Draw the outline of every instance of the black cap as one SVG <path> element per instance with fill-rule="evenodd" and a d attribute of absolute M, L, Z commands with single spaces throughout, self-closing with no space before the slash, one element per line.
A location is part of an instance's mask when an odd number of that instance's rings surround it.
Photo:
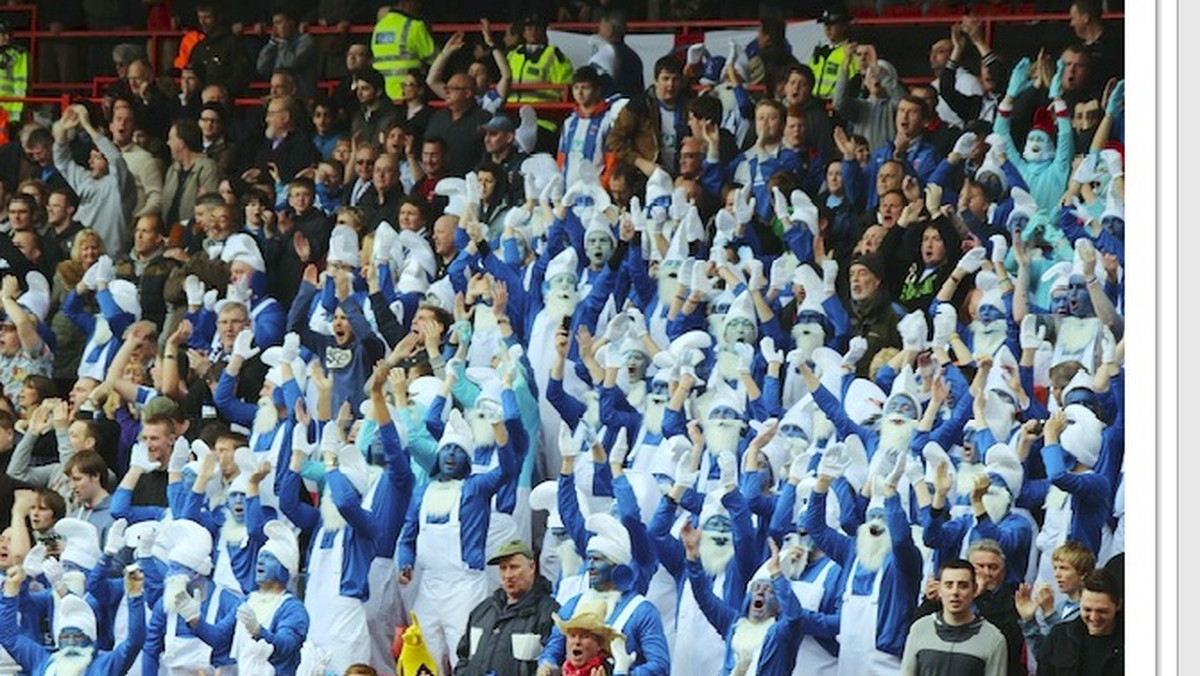
<path fill-rule="evenodd" d="M 529 26 L 536 26 L 544 29 L 548 26 L 546 19 L 540 14 L 534 13 L 525 16 L 521 22 L 522 29 Z"/>
<path fill-rule="evenodd" d="M 850 267 L 852 268 L 857 265 L 865 266 L 873 275 L 881 281 L 885 279 L 885 273 L 886 267 L 883 257 L 876 252 L 861 255 L 852 261 Z"/>
<path fill-rule="evenodd" d="M 363 68 L 354 73 L 355 80 L 363 80 L 378 92 L 382 92 L 385 88 L 385 79 L 382 73 L 376 69 L 368 67 L 369 68 Z"/>
<path fill-rule="evenodd" d="M 843 8 L 828 8 L 823 11 L 818 19 L 819 23 L 829 24 L 850 23 L 852 19 L 849 13 Z"/>

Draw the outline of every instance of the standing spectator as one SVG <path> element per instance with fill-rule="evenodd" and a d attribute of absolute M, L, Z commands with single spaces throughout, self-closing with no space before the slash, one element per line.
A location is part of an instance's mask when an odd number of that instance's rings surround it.
<path fill-rule="evenodd" d="M 153 70 L 146 59 L 140 57 L 130 62 L 125 78 L 117 80 L 106 93 L 106 111 L 110 111 L 116 99 L 125 99 L 132 104 L 137 126 L 158 140 L 165 138 L 167 128 L 178 113 L 179 104 L 166 94 L 157 84 Z"/>
<path fill-rule="evenodd" d="M 311 35 L 299 31 L 296 17 L 292 11 L 287 9 L 279 9 L 272 15 L 272 30 L 270 38 L 260 51 L 257 58 L 257 71 L 263 78 L 270 78 L 277 69 L 286 68 L 290 71 L 294 78 L 298 96 L 303 99 L 312 99 L 316 93 L 318 54 L 317 46 Z"/>
<path fill-rule="evenodd" d="M 598 37 L 613 48 L 615 54 L 614 71 L 612 75 L 614 88 L 616 92 L 627 98 L 634 98 L 643 92 L 645 88 L 642 59 L 625 41 L 627 27 L 624 15 L 616 11 L 607 13 L 600 21 L 598 27 Z"/>
<path fill-rule="evenodd" d="M 609 136 L 608 147 L 618 161 L 633 164 L 646 176 L 650 176 L 658 165 L 673 175 L 678 171 L 678 152 L 680 144 L 688 132 L 686 112 L 686 83 L 681 62 L 673 56 L 664 56 L 655 63 L 653 85 L 644 94 L 630 101 L 619 113 Z"/>
<path fill-rule="evenodd" d="M 400 202 L 404 195 L 404 191 L 399 182 L 398 158 L 385 152 L 377 156 L 373 161 L 371 168 L 371 177 L 365 192 L 361 195 L 357 204 L 363 211 L 365 227 L 372 230 L 384 221 L 390 222 L 397 218 Z"/>
<path fill-rule="evenodd" d="M 426 138 L 441 137 L 446 142 L 445 166 L 447 176 L 463 176 L 477 165 L 483 154 L 482 128 L 492 117 L 476 103 L 471 77 L 460 73 L 451 77 L 446 86 L 446 106 L 432 115 L 425 131 Z"/>
<path fill-rule="evenodd" d="M 484 109 L 493 114 L 502 109 L 511 89 L 512 73 L 503 50 L 494 43 L 489 23 L 486 19 L 481 21 L 481 33 L 484 44 L 491 61 L 486 57 L 480 57 L 471 62 L 467 72 L 474 82 L 477 102 Z M 432 92 L 445 99 L 445 83 L 442 78 L 448 63 L 464 44 L 464 35 L 461 31 L 451 36 L 431 66 L 425 82 Z M 493 81 L 492 64 L 499 73 L 499 82 Z"/>
<path fill-rule="evenodd" d="M 406 132 L 413 137 L 413 145 L 419 148 L 425 136 L 428 125 L 434 111 L 428 104 L 431 97 L 431 92 L 425 81 L 425 74 L 420 68 L 414 68 L 403 77 L 403 94 L 397 108 L 399 112 L 399 120 L 405 124 Z"/>
<path fill-rule="evenodd" d="M 136 285 L 142 306 L 142 319 L 152 321 L 162 331 L 168 310 L 164 296 L 165 287 L 169 274 L 177 264 L 172 260 L 164 257 L 165 248 L 158 214 L 147 214 L 137 219 L 134 232 L 132 249 L 113 266 L 116 278 L 128 280 Z"/>
<path fill-rule="evenodd" d="M 1119 80 L 1124 78 L 1124 40 L 1102 22 L 1102 0 L 1074 0 L 1070 6 L 1070 25 L 1089 57 L 1092 78 L 1090 84 L 1097 96 L 1109 80 L 1114 78 Z"/>
<path fill-rule="evenodd" d="M 510 98 L 515 103 L 555 102 L 563 100 L 562 86 L 570 82 L 575 70 L 569 59 L 556 47 L 549 44 L 546 32 L 546 22 L 538 15 L 527 17 L 522 23 L 522 33 L 523 43 L 508 53 L 508 60 L 514 84 L 523 85 L 544 83 L 552 86 L 545 89 L 517 89 Z"/>
<path fill-rule="evenodd" d="M 519 150 L 515 143 L 515 133 L 516 127 L 511 118 L 503 114 L 496 114 L 484 127 L 484 146 L 487 160 L 496 165 L 504 176 L 505 182 L 507 203 L 511 205 L 524 203 L 524 188 L 522 175 L 520 171 L 521 164 L 529 156 Z"/>
<path fill-rule="evenodd" d="M 357 73 L 364 69 L 373 67 L 373 57 L 369 46 L 360 42 L 354 42 L 347 47 L 344 57 L 344 68 L 346 75 L 341 79 L 331 95 L 331 102 L 335 106 L 340 120 L 347 120 L 352 119 L 358 108 L 358 104 L 354 87 Z"/>
<path fill-rule="evenodd" d="M 234 97 L 246 94 L 251 68 L 249 57 L 243 48 L 240 36 L 231 32 L 221 11 L 221 5 L 215 0 L 201 0 L 197 5 L 197 22 L 205 37 L 192 50 L 190 64 L 202 81 L 209 85 L 221 83 Z"/>
<path fill-rule="evenodd" d="M 81 2 L 63 2 L 59 0 L 35 0 L 34 4 L 37 8 L 37 26 L 47 37 L 39 39 L 39 57 L 37 61 L 38 82 L 75 82 L 81 80 L 80 53 L 76 40 L 53 37 L 65 30 L 77 30 L 83 28 L 85 23 Z"/>
<path fill-rule="evenodd" d="M 254 180 L 256 176 L 271 175 L 276 183 L 289 181 L 301 170 L 313 165 L 319 159 L 316 149 L 308 135 L 298 128 L 298 112 L 302 107 L 295 99 L 283 97 L 270 99 L 265 114 L 265 141 L 256 154 L 254 165 L 247 173 L 246 180 Z"/>
<path fill-rule="evenodd" d="M 982 617 L 975 614 L 972 605 L 976 592 L 975 570 L 970 564 L 958 558 L 945 563 L 939 572 L 938 595 L 941 602 L 940 612 L 920 618 L 912 626 L 905 645 L 901 668 L 902 676 L 951 673 L 961 676 L 1002 676 L 1007 673 L 1007 658 L 1005 640 L 998 630 Z"/>
<path fill-rule="evenodd" d="M 77 104 L 70 107 L 55 125 L 54 162 L 80 199 L 78 217 L 81 222 L 92 225 L 103 238 L 107 251 L 120 252 L 127 248 L 129 237 L 129 224 L 136 201 L 136 186 L 119 149 L 93 126 L 84 106 Z M 68 143 L 68 135 L 80 128 L 89 135 L 95 145 L 90 152 L 88 170 L 74 163 Z"/>
<path fill-rule="evenodd" d="M 499 567 L 501 587 L 471 611 L 467 630 L 456 647 L 459 661 L 456 673 L 462 676 L 482 676 L 490 672 L 498 674 L 533 674 L 536 670 L 536 660 L 543 644 L 548 638 L 554 626 L 552 614 L 558 609 L 548 580 L 537 574 L 536 561 L 529 546 L 519 539 L 503 544 L 487 563 Z M 482 635 L 478 641 L 472 639 L 477 633 Z"/>
<path fill-rule="evenodd" d="M 1071 674 L 1086 674 L 1100 676 L 1113 676 L 1124 673 L 1124 636 L 1123 595 L 1118 582 L 1111 573 L 1102 568 L 1088 574 L 1084 581 L 1080 604 L 1080 616 L 1069 622 L 1061 623 L 1053 628 L 1038 657 L 1038 675 L 1043 676 L 1057 676 Z"/>
<path fill-rule="evenodd" d="M 849 27 L 852 20 L 845 8 L 825 8 L 818 21 L 824 25 L 824 33 L 828 44 L 819 45 L 815 48 L 809 64 L 815 79 L 812 94 L 820 99 L 828 99 L 832 96 L 839 72 L 844 69 L 848 71 L 848 77 L 852 78 L 857 74 L 858 66 L 854 49 L 855 45 L 849 41 Z"/>
<path fill-rule="evenodd" d="M 82 224 L 74 218 L 78 207 L 78 199 L 71 189 L 63 186 L 52 190 L 47 199 L 47 220 L 48 234 L 54 239 L 57 250 L 54 255 L 55 260 L 64 261 L 69 260 L 74 238 L 83 228 Z"/>
<path fill-rule="evenodd" d="M 606 175 L 614 162 L 614 153 L 609 150 L 609 143 L 617 121 L 621 119 L 601 97 L 600 78 L 593 66 L 583 66 L 577 70 L 573 78 L 571 92 L 576 108 L 564 121 L 556 159 L 568 185 L 573 185 L 580 176 L 591 175 Z M 653 146 L 652 141 L 638 144 L 649 153 Z M 592 172 L 583 172 L 580 167 L 592 165 Z"/>
<path fill-rule="evenodd" d="M 181 119 L 173 124 L 168 132 L 167 143 L 172 159 L 163 187 L 161 217 L 169 230 L 194 213 L 196 199 L 199 195 L 217 191 L 219 173 L 216 163 L 202 153 L 202 138 L 199 126 L 191 120 Z"/>
<path fill-rule="evenodd" d="M 12 43 L 12 29 L 6 20 L 0 20 L 0 97 L 25 97 L 28 86 L 28 71 L 29 61 L 28 54 L 24 48 Z M 25 104 L 19 101 L 1 102 L 0 106 L 7 111 L 10 123 L 19 121 Z"/>
<path fill-rule="evenodd" d="M 940 89 L 943 69 L 951 64 L 951 58 L 956 48 L 956 40 L 945 38 L 938 40 L 932 45 L 929 56 L 929 65 L 934 77 L 932 84 L 934 88 Z M 954 79 L 954 89 L 959 95 L 969 97 L 981 97 L 983 92 L 979 79 L 955 61 L 953 65 Z M 935 112 L 937 116 L 951 126 L 962 129 L 966 121 L 960 117 L 944 98 L 939 98 Z M 956 24 L 951 26 L 951 35 L 956 35 L 960 26 Z"/>
<path fill-rule="evenodd" d="M 358 104 L 357 111 L 350 119 L 351 134 L 357 136 L 365 143 L 375 143 L 383 131 L 395 120 L 399 118 L 399 113 L 393 103 L 386 95 L 384 76 L 373 68 L 366 68 L 356 72 L 354 89 Z"/>
<path fill-rule="evenodd" d="M 226 177 L 235 175 L 236 164 L 238 160 L 238 148 L 228 137 L 226 131 L 226 122 L 228 110 L 223 104 L 214 102 L 204 103 L 198 118 L 199 128 L 201 132 L 202 151 L 206 157 L 213 160 L 217 167 L 220 176 Z"/>
<path fill-rule="evenodd" d="M 402 98 L 404 78 L 412 69 L 427 66 L 435 51 L 433 39 L 424 21 L 419 17 L 421 0 L 401 0 L 393 6 L 381 8 L 372 35 L 372 52 L 374 59 L 374 67 L 382 73 L 385 79 L 388 97 L 394 100 Z"/>
<path fill-rule="evenodd" d="M 163 174 L 159 159 L 134 142 L 135 130 L 135 118 L 133 106 L 124 100 L 117 100 L 113 105 L 109 130 L 112 141 L 120 149 L 136 185 L 138 195 L 133 214 L 135 218 L 148 213 L 158 213 L 162 202 Z"/>

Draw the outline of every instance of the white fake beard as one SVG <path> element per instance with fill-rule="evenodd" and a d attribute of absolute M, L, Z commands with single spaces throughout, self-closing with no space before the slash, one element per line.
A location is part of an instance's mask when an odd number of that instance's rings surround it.
<path fill-rule="evenodd" d="M 55 676 L 81 676 L 93 660 L 94 654 L 94 648 L 69 647 L 61 649 L 52 655 L 50 668 L 47 672 L 52 670 Z"/>
<path fill-rule="evenodd" d="M 584 604 L 604 604 L 605 608 L 605 618 L 611 617 L 615 605 L 619 602 L 622 592 L 616 590 L 606 591 L 602 591 L 594 589 L 589 586 L 580 596 L 576 608 Z"/>
<path fill-rule="evenodd" d="M 662 432 L 662 424 L 666 409 L 667 401 L 658 396 L 651 396 L 647 398 L 643 423 L 644 428 L 649 432 L 660 436 Z"/>
<path fill-rule="evenodd" d="M 575 548 L 574 541 L 570 539 L 567 539 L 555 546 L 554 552 L 556 552 L 560 567 L 562 580 L 575 575 L 582 569 L 583 559 L 578 554 Z"/>
<path fill-rule="evenodd" d="M 260 590 L 256 590 L 247 597 L 245 604 L 254 612 L 257 619 L 266 626 L 265 620 L 272 615 L 274 609 L 278 604 L 276 597 L 283 592 L 268 592 Z"/>
<path fill-rule="evenodd" d="M 188 580 L 186 575 L 177 574 L 168 577 L 164 580 L 163 597 L 164 603 L 171 604 L 166 607 L 172 607 L 175 598 L 181 593 L 188 594 L 187 586 Z"/>
<path fill-rule="evenodd" d="M 564 294 L 556 292 L 549 295 L 546 299 L 545 306 L 545 310 L 553 323 L 561 322 L 562 319 L 573 314 L 574 309 L 578 302 L 578 296 L 577 292 L 571 292 Z"/>
<path fill-rule="evenodd" d="M 898 424 L 886 418 L 881 421 L 879 441 L 876 453 L 893 449 L 901 449 L 906 453 L 910 452 L 910 446 L 918 422 L 906 419 Z"/>
<path fill-rule="evenodd" d="M 477 411 L 470 411 L 467 416 L 467 421 L 472 433 L 472 437 L 477 448 L 485 448 L 495 445 L 495 431 L 492 423 L 485 418 Z"/>
<path fill-rule="evenodd" d="M 739 378 L 738 365 L 739 360 L 737 355 L 731 351 L 722 349 L 717 352 L 716 361 L 717 371 L 720 376 L 726 380 L 736 380 Z"/>
<path fill-rule="evenodd" d="M 755 652 L 759 650 L 763 643 L 768 632 L 773 625 L 776 618 L 756 622 L 746 617 L 738 619 L 730 640 L 730 647 L 736 655 L 736 662 L 739 666 L 744 665 L 749 665 L 754 658 Z"/>
<path fill-rule="evenodd" d="M 789 459 L 792 460 L 803 455 L 808 451 L 810 444 L 808 441 L 800 437 L 786 438 L 786 442 L 788 446 Z"/>
<path fill-rule="evenodd" d="M 989 393 L 985 399 L 984 416 L 988 428 L 997 443 L 1006 443 L 1012 434 L 1016 411 L 1012 406 L 993 393 Z"/>
<path fill-rule="evenodd" d="M 811 550 L 806 549 L 799 547 L 788 547 L 780 554 L 780 568 L 783 575 L 788 579 L 794 581 L 799 580 L 807 567 L 811 556 Z"/>
<path fill-rule="evenodd" d="M 444 516 L 450 514 L 454 506 L 461 498 L 462 479 L 444 481 L 434 481 L 429 483 L 423 498 L 423 505 L 427 515 L 434 516 Z"/>
<path fill-rule="evenodd" d="M 1027 142 L 1022 152 L 1023 159 L 1031 163 L 1043 163 L 1052 161 L 1055 154 L 1055 148 L 1053 144 L 1049 143 L 1039 146 L 1036 150 Z"/>
<path fill-rule="evenodd" d="M 235 544 L 240 547 L 244 547 L 247 540 L 248 530 L 244 520 L 240 522 L 235 519 L 231 514 L 227 513 L 226 519 L 222 525 L 220 535 L 220 542 L 223 544 Z"/>
<path fill-rule="evenodd" d="M 270 397 L 264 397 L 259 399 L 252 427 L 253 433 L 257 435 L 269 434 L 278 424 L 279 418 L 277 410 L 273 401 Z"/>
<path fill-rule="evenodd" d="M 796 349 L 800 349 L 806 359 L 811 356 L 816 349 L 823 346 L 825 340 L 824 329 L 817 325 L 809 323 L 795 325 L 792 330 L 792 336 L 796 344 Z"/>
<path fill-rule="evenodd" d="M 345 520 L 338 510 L 332 498 L 329 488 L 327 486 L 321 498 L 319 507 L 322 520 L 322 525 L 325 530 L 329 532 L 335 532 L 341 530 L 346 524 Z"/>
<path fill-rule="evenodd" d="M 713 536 L 702 530 L 699 544 L 701 565 L 709 576 L 716 576 L 726 571 L 735 553 L 732 541 L 732 534 L 728 536 L 730 540 L 726 545 L 719 545 L 713 541 Z"/>
<path fill-rule="evenodd" d="M 856 538 L 856 555 L 861 566 L 867 570 L 878 571 L 892 550 L 892 542 L 889 533 L 885 525 L 884 530 L 879 536 L 875 536 L 870 533 L 870 521 L 860 526 Z"/>
<path fill-rule="evenodd" d="M 717 420 L 719 421 L 706 421 L 704 432 L 707 447 L 714 457 L 724 451 L 736 451 L 741 435 L 741 425 L 734 421 Z"/>
<path fill-rule="evenodd" d="M 973 346 L 972 351 L 976 354 L 994 355 L 1007 338 L 1007 329 L 1006 322 L 1001 320 L 985 323 L 977 319 L 971 322 L 969 329 L 971 333 Z"/>
<path fill-rule="evenodd" d="M 86 575 L 80 571 L 71 570 L 63 573 L 62 578 L 62 582 L 70 594 L 82 597 L 85 593 L 86 587 Z"/>
<path fill-rule="evenodd" d="M 658 299 L 660 304 L 666 304 L 668 307 L 678 288 L 679 284 L 678 279 L 670 276 L 669 274 L 663 273 L 660 266 L 658 281 Z"/>
<path fill-rule="evenodd" d="M 709 334 L 713 336 L 720 336 L 723 328 L 726 315 L 725 313 L 713 313 L 708 316 L 707 325 Z"/>
<path fill-rule="evenodd" d="M 975 477 L 984 471 L 984 467 L 980 464 L 968 463 L 961 463 L 957 471 L 955 486 L 957 495 L 970 495 L 974 487 Z"/>
<path fill-rule="evenodd" d="M 478 304 L 475 306 L 474 321 L 474 335 L 479 336 L 487 332 L 494 331 L 498 331 L 499 326 L 496 316 L 492 307 L 487 305 Z"/>
<path fill-rule="evenodd" d="M 1011 503 L 1011 495 L 1006 489 L 990 488 L 982 497 L 982 501 L 988 515 L 992 522 L 998 524 L 1008 515 Z"/>
<path fill-rule="evenodd" d="M 628 403 L 635 409 L 642 409 L 647 400 L 647 386 L 644 380 L 639 380 L 628 384 L 628 388 L 623 388 Z M 627 374 L 626 370 L 622 368 L 622 374 Z M 617 383 L 620 384 L 620 378 Z"/>

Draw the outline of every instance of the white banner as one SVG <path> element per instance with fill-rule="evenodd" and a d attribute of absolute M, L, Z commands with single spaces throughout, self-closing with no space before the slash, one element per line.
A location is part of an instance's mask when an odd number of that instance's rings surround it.
<path fill-rule="evenodd" d="M 625 42 L 638 54 L 642 61 L 644 80 L 648 87 L 653 80 L 653 68 L 655 61 L 673 50 L 675 43 L 675 35 L 670 33 L 639 33 L 626 35 Z M 550 44 L 559 48 L 571 61 L 572 65 L 576 68 L 586 65 L 595 51 L 594 43 L 599 44 L 599 38 L 593 34 L 587 34 L 552 30 L 548 30 L 547 34 Z"/>

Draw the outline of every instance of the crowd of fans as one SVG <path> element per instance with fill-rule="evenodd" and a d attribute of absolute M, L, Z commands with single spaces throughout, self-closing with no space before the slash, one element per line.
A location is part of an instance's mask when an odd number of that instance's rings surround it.
<path fill-rule="evenodd" d="M 276 11 L 258 55 L 247 52 L 221 5 L 195 3 L 199 38 L 181 47 L 179 92 L 162 90 L 144 56 L 118 48 L 120 75 L 99 104 L 70 105 L 48 128 L 27 122 L 0 151 L 0 512 L 12 515 L 0 538 L 0 673 L 69 676 L 401 674 L 715 676 L 755 674 L 1124 674 L 1123 578 L 1124 524 L 1124 51 L 1095 0 L 1070 2 L 1070 26 L 1042 28 L 1062 51 L 1007 55 L 991 50 L 979 21 L 967 15 L 929 48 L 929 80 L 906 87 L 888 55 L 908 46 L 855 44 L 852 17 L 838 6 L 821 13 L 826 39 L 805 63 L 794 56 L 780 20 L 765 17 L 753 43 L 641 55 L 625 44 L 622 15 L 604 13 L 588 64 L 574 64 L 551 43 L 540 17 L 435 44 L 414 0 L 381 9 L 370 42 L 344 44 L 345 77 L 329 95 L 318 90 L 320 48 L 290 8 Z M 557 99 L 567 85 L 574 110 L 562 121 L 520 104 Z M 261 109 L 231 105 L 259 75 L 271 83 Z"/>

